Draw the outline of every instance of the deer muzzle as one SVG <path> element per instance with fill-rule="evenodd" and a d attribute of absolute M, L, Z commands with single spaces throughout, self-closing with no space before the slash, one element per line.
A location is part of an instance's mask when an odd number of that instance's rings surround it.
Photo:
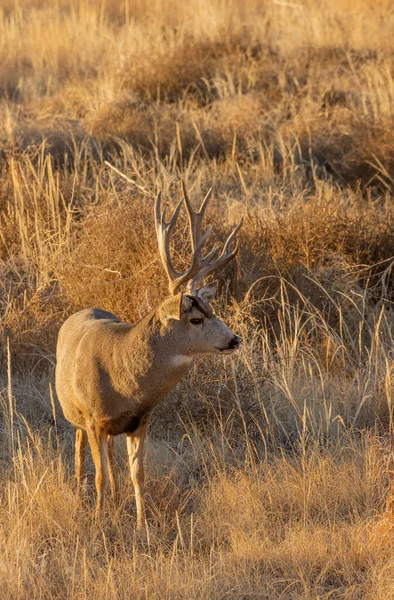
<path fill-rule="evenodd" d="M 241 342 L 241 338 L 235 335 L 231 338 L 231 339 L 228 346 L 226 347 L 220 347 L 222 348 L 217 347 L 218 350 L 223 353 L 226 354 L 230 353 L 238 349 L 239 346 Z"/>
<path fill-rule="evenodd" d="M 229 344 L 229 349 L 234 350 L 238 349 L 239 346 L 241 342 L 241 338 L 235 335 L 232 339 Z"/>

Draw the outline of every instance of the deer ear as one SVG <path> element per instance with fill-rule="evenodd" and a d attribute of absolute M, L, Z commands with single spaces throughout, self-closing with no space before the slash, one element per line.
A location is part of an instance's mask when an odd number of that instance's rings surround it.
<path fill-rule="evenodd" d="M 217 280 L 214 282 L 206 285 L 202 287 L 197 290 L 196 295 L 199 299 L 201 299 L 203 303 L 208 304 L 215 296 L 217 292 L 218 284 Z"/>
<path fill-rule="evenodd" d="M 167 320 L 172 319 L 179 320 L 181 319 L 182 305 L 183 296 L 182 292 L 181 292 L 167 299 L 163 302 L 160 308 L 160 315 L 162 320 Z"/>

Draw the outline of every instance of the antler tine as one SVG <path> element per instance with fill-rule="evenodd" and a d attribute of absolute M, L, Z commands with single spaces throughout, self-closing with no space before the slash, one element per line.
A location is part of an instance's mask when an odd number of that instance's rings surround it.
<path fill-rule="evenodd" d="M 204 214 L 205 210 L 207 206 L 213 190 L 213 186 L 211 186 L 208 191 L 201 204 L 199 213 L 202 217 Z"/>
<path fill-rule="evenodd" d="M 239 245 L 237 240 L 233 250 L 229 250 L 234 239 L 243 222 L 243 216 L 240 221 L 228 237 L 225 243 L 222 251 L 218 258 L 212 262 L 210 262 L 214 251 L 211 251 L 202 261 L 203 265 L 202 268 L 194 278 L 188 283 L 188 290 L 195 295 L 198 282 L 216 270 L 224 266 L 238 254 Z"/>
<path fill-rule="evenodd" d="M 172 231 L 176 223 L 183 201 L 183 199 L 179 202 L 173 214 L 167 223 L 165 219 L 166 205 L 162 211 L 161 204 L 161 199 L 162 195 L 159 191 L 155 205 L 155 222 L 159 251 L 163 265 L 168 277 L 170 292 L 174 295 L 183 283 L 185 283 L 197 275 L 202 266 L 200 258 L 202 248 L 211 232 L 213 227 L 209 227 L 203 236 L 198 238 L 197 242 L 193 251 L 192 261 L 188 269 L 183 273 L 179 273 L 172 265 L 170 248 Z"/>
<path fill-rule="evenodd" d="M 201 204 L 199 212 L 197 213 L 193 210 L 189 196 L 186 189 L 185 184 L 183 180 L 181 180 L 182 193 L 183 193 L 188 209 L 191 213 L 196 214 L 203 215 L 213 190 L 213 186 L 210 187 L 203 200 Z"/>
<path fill-rule="evenodd" d="M 225 243 L 222 254 L 227 252 L 230 245 L 235 236 L 239 230 L 243 223 L 243 218 L 242 216 L 239 222 L 232 232 L 228 237 Z M 237 248 L 238 246 L 238 241 L 236 247 Z"/>
<path fill-rule="evenodd" d="M 167 224 L 165 221 L 165 214 L 167 206 L 166 204 L 161 212 L 161 200 L 162 192 L 159 192 L 156 200 L 155 211 L 155 216 L 156 230 L 160 226 L 164 226 L 164 228 L 168 228 L 171 231 L 176 221 L 182 205 L 182 199 L 178 204 L 169 222 Z"/>
<path fill-rule="evenodd" d="M 214 258 L 217 253 L 216 244 L 205 257 L 201 254 L 203 247 L 212 230 L 211 225 L 203 235 L 201 235 L 201 226 L 204 213 L 213 189 L 210 188 L 201 205 L 199 212 L 195 212 L 192 206 L 183 181 L 182 182 L 183 199 L 178 204 L 169 221 L 165 221 L 166 205 L 162 211 L 161 202 L 162 193 L 158 194 L 155 205 L 155 221 L 159 250 L 163 265 L 168 277 L 170 292 L 176 294 L 181 285 L 188 282 L 187 289 L 194 294 L 199 281 L 234 258 L 238 251 L 238 241 L 231 251 L 231 246 L 235 236 L 242 224 L 243 218 L 228 237 L 219 256 Z M 179 273 L 172 265 L 170 249 L 172 232 L 177 220 L 183 200 L 187 211 L 189 222 L 193 255 L 190 266 L 184 273 Z"/>
<path fill-rule="evenodd" d="M 192 245 L 192 249 L 194 252 L 197 245 L 201 235 L 201 226 L 203 218 L 207 205 L 213 190 L 213 186 L 209 189 L 202 203 L 201 204 L 199 212 L 196 212 L 193 208 L 183 180 L 181 182 L 182 191 L 188 216 L 189 224 Z"/>
<path fill-rule="evenodd" d="M 159 191 L 155 205 L 155 223 L 158 242 L 159 251 L 163 265 L 169 280 L 170 290 L 173 294 L 173 282 L 182 275 L 175 270 L 172 264 L 170 252 L 170 248 L 171 234 L 179 214 L 182 205 L 182 201 L 179 202 L 173 214 L 168 223 L 165 221 L 166 205 L 162 211 L 161 206 L 161 201 L 162 193 Z"/>

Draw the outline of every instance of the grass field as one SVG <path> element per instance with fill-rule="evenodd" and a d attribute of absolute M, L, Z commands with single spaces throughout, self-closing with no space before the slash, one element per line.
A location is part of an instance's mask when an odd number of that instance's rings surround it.
<path fill-rule="evenodd" d="M 0 399 L 0 597 L 4 599 L 42 599 L 384 600 L 394 598 L 394 521 L 390 511 L 392 414 L 394 391 L 394 8 L 390 0 L 249 0 L 191 0 L 1 0 L 0 5 Z M 108 502 L 101 521 L 94 519 L 94 474 L 90 462 L 85 502 L 77 500 L 73 475 L 73 430 L 63 416 L 54 394 L 54 352 L 58 328 L 68 315 L 83 307 L 99 306 L 135 322 L 168 293 L 158 252 L 153 223 L 153 203 L 159 188 L 172 207 L 179 198 L 182 177 L 196 202 L 212 184 L 215 194 L 208 215 L 221 241 L 243 215 L 239 256 L 221 275 L 217 312 L 243 339 L 242 349 L 233 358 L 200 360 L 153 416 L 146 452 L 149 541 L 144 545 L 134 535 L 135 512 L 123 438 L 116 443 L 122 491 L 120 506 Z M 178 234 L 179 248 L 187 250 L 183 227 Z"/>

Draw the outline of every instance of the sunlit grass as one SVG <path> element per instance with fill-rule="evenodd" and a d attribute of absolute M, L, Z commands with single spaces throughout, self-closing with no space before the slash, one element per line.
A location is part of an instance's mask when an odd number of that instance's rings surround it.
<path fill-rule="evenodd" d="M 393 522 L 390 511 L 393 374 L 393 301 L 392 271 L 394 264 L 393 8 L 389 0 L 263 2 L 141 1 L 5 0 L 0 6 L 0 335 L 1 345 L 0 570 L 1 598 L 298 599 L 391 599 L 394 570 Z M 123 439 L 116 439 L 117 464 L 121 474 L 121 499 L 117 506 L 109 498 L 101 520 L 94 519 L 93 467 L 90 458 L 84 501 L 77 500 L 73 471 L 73 430 L 64 418 L 53 392 L 54 349 L 59 325 L 74 311 L 94 304 L 135 322 L 168 293 L 154 234 L 153 205 L 158 189 L 171 206 L 180 197 L 180 178 L 184 179 L 195 204 L 213 184 L 213 200 L 207 216 L 221 240 L 243 215 L 239 256 L 221 275 L 217 311 L 243 339 L 240 351 L 229 360 L 200 360 L 153 416 L 146 453 L 149 538 L 146 545 L 135 537 L 135 511 Z M 176 239 L 179 265 L 187 252 L 184 220 Z"/>

